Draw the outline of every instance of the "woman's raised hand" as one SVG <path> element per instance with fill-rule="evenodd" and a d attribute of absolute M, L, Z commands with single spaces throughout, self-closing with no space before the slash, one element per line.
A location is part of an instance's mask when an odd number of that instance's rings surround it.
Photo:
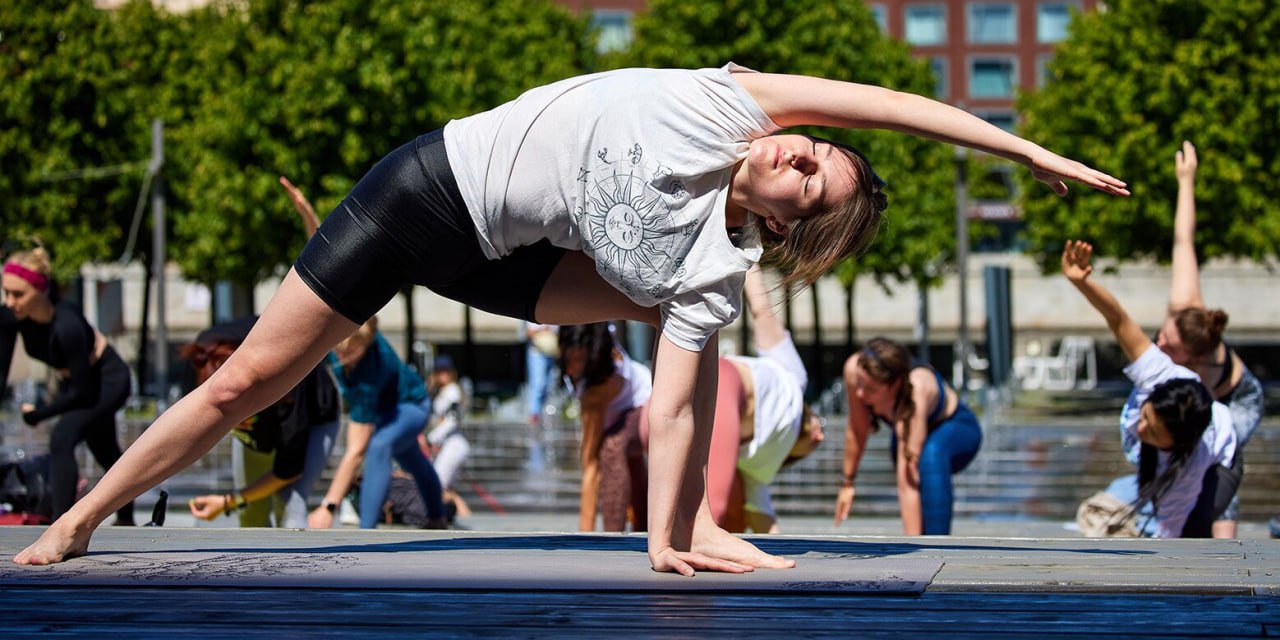
<path fill-rule="evenodd" d="M 1185 181 L 1194 181 L 1198 165 L 1198 161 L 1195 147 L 1188 141 L 1184 141 L 1180 150 L 1175 153 L 1175 175 L 1180 182 Z"/>
<path fill-rule="evenodd" d="M 1061 268 L 1065 276 L 1073 282 L 1081 282 L 1088 278 L 1092 271 L 1091 258 L 1093 249 L 1092 245 L 1086 242 L 1077 240 L 1068 240 L 1064 247 L 1061 259 Z"/>

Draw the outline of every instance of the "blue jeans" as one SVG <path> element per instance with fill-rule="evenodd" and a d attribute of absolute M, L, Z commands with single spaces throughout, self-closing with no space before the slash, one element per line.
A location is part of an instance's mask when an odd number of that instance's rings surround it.
<path fill-rule="evenodd" d="M 922 452 L 918 461 L 923 524 L 923 535 L 950 535 L 954 501 L 952 475 L 965 469 L 976 455 L 982 440 L 982 431 L 976 417 L 966 405 L 960 404 L 953 416 L 937 425 L 929 432 Z M 897 442 L 896 437 L 891 440 L 891 454 L 896 461 Z"/>
<path fill-rule="evenodd" d="M 444 517 L 441 484 L 435 470 L 420 448 L 417 439 L 429 415 L 429 405 L 425 401 L 420 403 L 400 403 L 393 412 L 380 417 L 366 452 L 363 477 L 360 493 L 360 528 L 373 529 L 383 516 L 383 505 L 388 492 L 392 470 L 392 458 L 413 477 L 424 502 L 428 518 L 439 519 Z"/>
<path fill-rule="evenodd" d="M 539 350 L 531 342 L 526 344 L 526 364 L 528 392 L 527 401 L 527 417 L 541 419 L 542 412 L 548 393 L 550 381 L 550 375 L 556 366 L 555 359 Z"/>

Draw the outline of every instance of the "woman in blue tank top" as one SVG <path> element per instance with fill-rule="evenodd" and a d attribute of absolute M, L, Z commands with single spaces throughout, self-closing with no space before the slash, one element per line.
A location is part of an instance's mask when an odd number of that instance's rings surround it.
<path fill-rule="evenodd" d="M 954 499 L 951 476 L 967 467 L 978 451 L 982 438 L 981 428 L 976 417 L 937 371 L 927 366 L 912 366 L 910 355 L 902 345 L 884 338 L 874 338 L 846 361 L 844 375 L 849 406 L 843 467 L 843 481 L 836 500 L 836 524 L 848 516 L 855 494 L 855 477 L 869 436 L 881 423 L 893 425 L 890 454 L 895 466 L 903 530 L 908 535 L 945 535 L 950 533 Z"/>

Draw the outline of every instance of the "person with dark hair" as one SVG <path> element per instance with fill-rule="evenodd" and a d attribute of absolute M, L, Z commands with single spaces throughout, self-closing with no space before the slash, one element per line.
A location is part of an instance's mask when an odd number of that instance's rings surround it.
<path fill-rule="evenodd" d="M 1236 457 L 1243 459 L 1243 449 L 1260 423 L 1264 413 L 1263 386 L 1234 349 L 1227 345 L 1222 336 L 1229 318 L 1222 309 L 1208 309 L 1202 297 L 1199 266 L 1195 246 L 1196 214 L 1194 186 L 1198 165 L 1196 148 L 1186 140 L 1174 158 L 1178 189 L 1175 214 L 1172 260 L 1172 279 L 1167 317 L 1156 338 L 1156 343 L 1175 363 L 1193 370 L 1206 385 L 1213 397 L 1231 410 L 1236 437 Z M 1239 499 L 1238 494 L 1213 525 L 1214 537 L 1235 538 L 1239 516 Z"/>
<path fill-rule="evenodd" d="M 908 535 L 950 535 L 954 504 L 952 476 L 966 468 L 976 455 L 981 445 L 982 431 L 976 416 L 936 370 L 926 365 L 914 365 L 905 346 L 885 338 L 873 338 L 859 351 L 849 357 L 843 367 L 848 409 L 841 485 L 835 503 L 835 522 L 838 526 L 848 516 L 856 495 L 855 480 L 870 434 L 885 424 L 892 427 L 889 453 L 895 469 L 900 510 L 904 533 Z"/>
<path fill-rule="evenodd" d="M 238 510 L 241 526 L 270 526 L 273 518 L 276 527 L 307 528 L 309 492 L 324 470 L 338 433 L 341 405 L 335 379 L 323 365 L 316 367 L 280 400 L 235 427 L 231 434 L 246 450 L 269 459 L 269 470 L 259 475 L 247 473 L 241 489 L 195 497 L 188 503 L 193 515 L 206 521 Z M 183 346 L 179 353 L 192 369 L 194 387 L 204 383 L 241 344 L 255 322 L 256 317 L 247 317 L 213 326 L 200 333 L 192 343 Z M 266 507 L 245 517 L 254 504 Z"/>
<path fill-rule="evenodd" d="M 1113 483 L 1107 492 L 1132 504 L 1133 513 L 1148 515 L 1138 525 L 1139 532 L 1154 537 L 1211 537 L 1213 521 L 1226 509 L 1237 489 L 1240 477 L 1240 460 L 1234 456 L 1236 441 L 1230 409 L 1214 400 L 1195 372 L 1178 365 L 1151 341 L 1106 288 L 1092 278 L 1092 245 L 1081 241 L 1067 241 L 1061 257 L 1062 272 L 1104 318 L 1130 362 L 1124 372 L 1135 384 L 1121 415 L 1122 444 L 1127 453 L 1138 461 L 1138 474 Z"/>
<path fill-rule="evenodd" d="M 56 519 L 69 510 L 75 501 L 79 474 L 75 451 L 78 444 L 85 441 L 94 459 L 108 471 L 122 456 L 117 434 L 116 413 L 126 404 L 131 391 L 130 373 L 127 366 L 103 335 L 90 325 L 77 305 L 59 298 L 53 287 L 51 260 L 43 245 L 28 250 L 16 251 L 7 258 L 3 267 L 4 306 L 0 310 L 0 383 L 7 380 L 18 336 L 22 337 L 27 356 L 46 364 L 56 373 L 59 383 L 56 395 L 46 405 L 28 401 L 20 407 L 23 421 L 31 427 L 48 418 L 58 417 L 49 438 L 49 488 L 52 517 Z M 132 497 L 115 506 L 117 525 L 134 525 Z"/>
<path fill-rule="evenodd" d="M 47 564 L 85 553 L 93 530 L 107 513 L 195 460 L 237 422 L 268 405 L 299 380 L 324 354 L 408 285 L 416 283 L 481 310 L 541 323 L 576 324 L 621 319 L 659 326 L 650 417 L 648 554 L 653 570 L 691 576 L 699 569 L 744 573 L 758 567 L 795 566 L 716 526 L 707 506 L 704 473 L 714 413 L 719 330 L 739 316 L 745 270 L 764 257 L 784 265 L 786 282 L 804 287 L 872 242 L 887 203 L 883 184 L 864 157 L 826 140 L 803 135 L 776 135 L 782 128 L 807 125 L 887 129 L 976 148 L 1023 164 L 1061 196 L 1069 179 L 1114 195 L 1129 195 L 1123 182 L 998 128 L 960 109 L 917 95 L 866 85 L 798 75 L 759 73 L 731 64 L 711 69 L 622 69 L 570 78 L 535 88 L 489 111 L 456 120 L 393 151 L 362 178 L 309 242 L 242 348 L 206 384 L 160 417 L 131 450 L 124 470 L 108 474 L 86 501 L 14 558 L 21 564 Z"/>
<path fill-rule="evenodd" d="M 580 454 L 582 475 L 581 482 L 579 530 L 595 531 L 598 502 L 604 531 L 626 531 L 628 509 L 633 515 L 632 531 L 644 531 L 647 523 L 647 469 L 639 425 L 641 409 L 652 392 L 651 371 L 643 364 L 631 359 L 616 341 L 612 323 L 595 323 L 586 325 L 568 325 L 559 327 L 559 368 L 570 382 L 579 401 L 582 430 Z"/>

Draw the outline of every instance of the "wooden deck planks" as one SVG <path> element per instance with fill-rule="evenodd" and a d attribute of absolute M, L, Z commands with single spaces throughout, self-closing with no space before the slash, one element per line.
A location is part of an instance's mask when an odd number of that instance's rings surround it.
<path fill-rule="evenodd" d="M 802 568 L 740 577 L 704 573 L 692 579 L 655 575 L 645 567 L 642 536 L 345 530 L 320 532 L 217 529 L 103 529 L 95 538 L 92 556 L 55 567 L 31 570 L 0 565 L 0 613 L 8 637 L 103 634 L 153 638 L 194 632 L 206 637 L 265 638 L 350 636 L 513 637 L 706 637 L 734 631 L 788 639 L 837 637 L 1074 638 L 1103 636 L 1212 638 L 1261 637 L 1280 632 L 1280 580 L 1276 579 L 1280 541 L 793 537 L 755 538 L 767 550 L 796 557 Z M 391 580 L 353 585 L 316 572 L 296 574 L 272 589 L 253 581 L 266 559 L 290 554 L 320 558 L 347 556 L 368 560 L 374 568 L 398 564 L 442 577 L 491 572 L 490 580 Z M 806 592 L 787 586 L 815 570 L 838 584 L 843 566 L 849 575 L 873 565 L 936 569 L 922 589 L 851 590 L 814 583 Z M 153 581 L 77 583 L 56 576 L 136 569 L 139 557 L 152 572 L 171 573 L 163 588 Z M 39 534 L 38 528 L 0 528 L 0 551 L 9 555 Z M 209 577 L 231 563 L 242 570 L 214 581 Z M 581 579 L 548 578 L 557 568 Z M 604 568 L 608 581 L 582 568 Z M 748 585 L 763 574 L 770 580 Z"/>

